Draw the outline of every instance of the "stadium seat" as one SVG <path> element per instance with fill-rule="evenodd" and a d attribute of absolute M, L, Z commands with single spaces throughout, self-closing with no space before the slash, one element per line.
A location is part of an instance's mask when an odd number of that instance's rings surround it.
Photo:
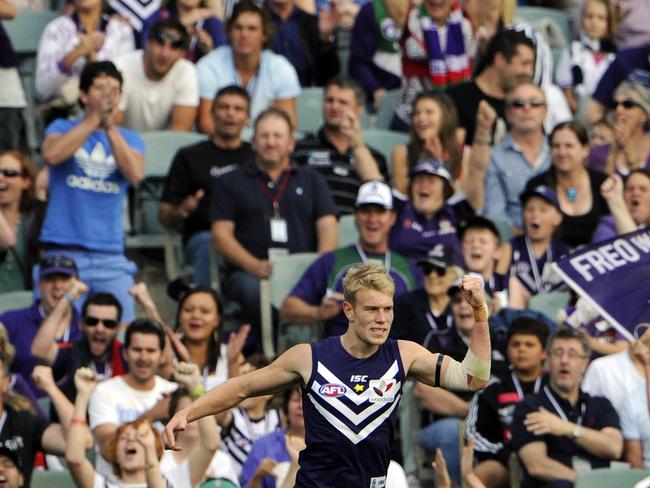
<path fill-rule="evenodd" d="M 502 243 L 509 241 L 513 237 L 512 226 L 508 221 L 500 219 L 490 219 L 494 223 L 497 228 L 499 232 Z"/>
<path fill-rule="evenodd" d="M 323 89 L 319 87 L 310 87 L 308 88 L 303 88 L 296 101 L 298 122 L 298 130 L 304 132 L 316 132 L 323 124 L 322 111 Z"/>
<path fill-rule="evenodd" d="M 164 182 L 172 161 L 178 149 L 205 140 L 206 136 L 202 134 L 187 132 L 163 131 L 141 132 L 145 147 L 145 178 L 134 191 L 133 204 L 130 214 L 132 219 L 132 232 L 127 238 L 127 248 L 164 248 L 167 242 L 173 244 L 180 241 L 169 240 L 165 237 L 166 231 L 158 221 L 158 207 Z M 169 253 L 170 259 L 174 257 L 173 253 Z"/>
<path fill-rule="evenodd" d="M 41 34 L 48 23 L 59 16 L 57 12 L 47 10 L 41 11 L 19 10 L 15 18 L 10 20 L 4 20 L 2 24 L 20 61 L 19 72 L 25 94 L 27 105 L 23 113 L 25 122 L 27 146 L 33 157 L 40 144 L 43 123 L 36 105 L 37 98 L 34 83 L 36 64 L 36 55 Z"/>
<path fill-rule="evenodd" d="M 579 474 L 574 484 L 574 488 L 633 488 L 636 483 L 650 476 L 650 471 L 637 469 L 628 469 L 598 468 Z"/>
<path fill-rule="evenodd" d="M 571 296 L 569 292 L 559 291 L 553 291 L 532 296 L 528 304 L 528 309 L 539 312 L 547 316 L 551 321 L 556 322 L 556 318 L 560 310 L 569 304 Z"/>
<path fill-rule="evenodd" d="M 383 129 L 388 130 L 395 111 L 395 105 L 401 93 L 401 89 L 394 89 L 386 92 L 385 96 L 381 100 L 376 116 L 375 127 L 378 129 Z"/>
<path fill-rule="evenodd" d="M 75 488 L 75 484 L 71 474 L 67 471 L 35 471 L 32 477 L 31 484 L 31 488 Z"/>
<path fill-rule="evenodd" d="M 273 269 L 271 277 L 260 282 L 260 294 L 262 341 L 264 354 L 270 358 L 275 357 L 275 349 L 273 341 L 272 307 L 279 309 L 283 301 L 311 263 L 318 257 L 318 253 L 298 253 L 289 255 L 271 258 Z M 279 331 L 279 337 L 283 335 L 282 326 Z M 309 327 L 299 326 L 300 328 L 309 330 Z"/>
<path fill-rule="evenodd" d="M 350 215 L 344 215 L 339 218 L 339 247 L 347 246 L 357 242 L 358 238 L 358 231 L 356 227 L 355 222 L 354 215 L 348 214 Z"/>
<path fill-rule="evenodd" d="M 364 140 L 366 144 L 382 153 L 386 159 L 388 167 L 389 177 L 392 177 L 392 168 L 391 159 L 393 147 L 398 144 L 407 144 L 410 136 L 406 133 L 399 132 L 382 129 L 368 129 L 364 131 Z"/>
<path fill-rule="evenodd" d="M 0 313 L 10 310 L 16 309 L 25 308 L 31 305 L 33 301 L 33 296 L 32 291 L 24 291 L 13 291 L 0 294 Z"/>

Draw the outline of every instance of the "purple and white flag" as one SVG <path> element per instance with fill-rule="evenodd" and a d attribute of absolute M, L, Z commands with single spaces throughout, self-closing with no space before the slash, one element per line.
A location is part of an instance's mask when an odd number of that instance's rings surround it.
<path fill-rule="evenodd" d="M 634 340 L 633 330 L 637 324 L 650 322 L 650 229 L 645 228 L 588 246 L 564 257 L 554 264 L 554 268 L 568 285 L 600 312 L 602 316 L 623 335 L 630 340 Z"/>

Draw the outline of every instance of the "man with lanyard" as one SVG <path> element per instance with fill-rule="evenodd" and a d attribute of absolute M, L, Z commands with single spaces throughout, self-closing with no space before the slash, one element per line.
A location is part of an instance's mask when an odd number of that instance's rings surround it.
<path fill-rule="evenodd" d="M 609 466 L 610 461 L 620 458 L 623 447 L 623 439 L 619 425 L 619 417 L 609 400 L 603 397 L 592 397 L 580 389 L 582 378 L 588 364 L 591 350 L 587 337 L 580 331 L 568 328 L 556 330 L 549 339 L 546 347 L 549 358 L 549 369 L 548 382 L 537 394 L 529 395 L 516 407 L 511 427 L 513 448 L 518 454 L 524 468 L 523 488 L 550 487 L 557 488 L 572 487 L 577 475 L 587 470 Z"/>
<path fill-rule="evenodd" d="M 514 410 L 517 404 L 523 400 L 525 395 L 539 392 L 542 385 L 542 367 L 546 357 L 545 346 L 549 331 L 545 323 L 534 318 L 520 317 L 513 322 L 508 332 L 507 355 L 511 368 L 508 372 L 491 381 L 486 389 L 476 394 L 471 402 L 466 422 L 467 436 L 475 439 L 474 456 L 478 463 L 474 468 L 474 473 L 487 486 L 509 486 L 509 459 L 512 453 L 510 427 Z"/>
<path fill-rule="evenodd" d="M 281 391 L 299 384 L 303 391 L 306 448 L 300 452 L 296 487 L 385 487 L 395 420 L 404 382 L 409 376 L 433 386 L 455 389 L 475 390 L 484 387 L 489 377 L 491 353 L 483 289 L 479 278 L 464 276 L 461 285 L 464 295 L 471 305 L 475 323 L 469 350 L 462 363 L 440 354 L 434 354 L 413 342 L 388 339 L 393 316 L 394 282 L 380 264 L 372 262 L 350 269 L 344 279 L 344 312 L 349 325 L 345 334 L 306 344 L 295 345 L 267 367 L 230 380 L 218 386 L 175 415 L 165 428 L 163 438 L 167 448 L 179 450 L 175 435 L 187 427 L 188 422 L 232 408 L 246 398 Z"/>
<path fill-rule="evenodd" d="M 255 160 L 218 177 L 215 182 L 211 205 L 212 231 L 215 247 L 226 259 L 222 283 L 224 291 L 228 296 L 242 305 L 245 322 L 250 323 L 255 336 L 260 338 L 259 280 L 271 277 L 273 256 L 304 252 L 328 252 L 334 249 L 338 241 L 338 230 L 335 206 L 324 179 L 315 171 L 293 165 L 289 157 L 295 143 L 291 133 L 291 123 L 288 115 L 282 109 L 270 108 L 260 114 L 255 122 L 255 132 L 253 140 Z"/>
<path fill-rule="evenodd" d="M 306 324 L 325 322 L 324 336 L 339 335 L 343 333 L 347 324 L 343 309 L 343 277 L 350 268 L 356 265 L 370 261 L 378 261 L 383 265 L 395 283 L 395 295 L 399 296 L 420 286 L 421 274 L 414 264 L 402 256 L 390 251 L 388 241 L 390 230 L 396 219 L 390 187 L 383 182 L 373 181 L 361 186 L 356 200 L 355 221 L 359 234 L 359 241 L 353 244 L 323 255 L 309 267 L 284 302 L 281 309 L 281 317 L 293 323 Z"/>

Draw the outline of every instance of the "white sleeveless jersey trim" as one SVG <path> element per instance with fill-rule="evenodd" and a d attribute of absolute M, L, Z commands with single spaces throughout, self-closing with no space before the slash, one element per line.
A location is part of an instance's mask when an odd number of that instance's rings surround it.
<path fill-rule="evenodd" d="M 385 411 L 357 433 L 353 431 L 348 427 L 339 419 L 328 411 L 309 393 L 307 396 L 314 405 L 318 412 L 335 428 L 343 435 L 350 440 L 353 444 L 357 444 L 365 439 L 371 434 L 390 416 L 392 412 L 399 403 L 401 397 L 401 393 L 396 396 L 389 409 Z"/>

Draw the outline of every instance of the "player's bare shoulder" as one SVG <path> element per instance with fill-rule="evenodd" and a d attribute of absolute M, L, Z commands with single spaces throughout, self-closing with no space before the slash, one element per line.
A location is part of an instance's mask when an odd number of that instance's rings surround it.
<path fill-rule="evenodd" d="M 298 344 L 289 349 L 280 356 L 277 359 L 274 363 L 278 366 L 287 371 L 296 373 L 301 376 L 303 385 L 307 383 L 311 375 L 312 369 L 312 350 L 310 344 Z"/>

